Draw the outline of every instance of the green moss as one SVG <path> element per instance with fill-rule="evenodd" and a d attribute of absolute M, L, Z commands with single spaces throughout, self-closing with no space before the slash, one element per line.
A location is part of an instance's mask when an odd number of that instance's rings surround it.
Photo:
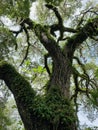
<path fill-rule="evenodd" d="M 37 36 L 40 40 L 41 42 L 42 40 L 42 33 L 46 33 L 45 34 L 48 38 L 49 39 L 53 39 L 53 38 L 50 34 L 50 28 L 48 27 L 43 26 L 39 24 L 35 24 L 34 27 L 35 32 Z"/>
<path fill-rule="evenodd" d="M 76 119 L 74 115 L 74 110 L 72 105 L 69 100 L 64 98 L 61 94 L 61 92 L 59 86 L 52 86 L 46 94 L 41 96 L 39 95 L 35 96 L 35 92 L 34 91 L 24 77 L 19 74 L 15 69 L 15 68 L 6 62 L 2 61 L 1 63 L 0 61 L 0 79 L 2 76 L 2 78 L 5 82 L 14 95 L 16 102 L 20 112 L 21 112 L 23 117 L 25 117 L 26 122 L 29 120 L 28 122 L 35 122 L 38 129 L 40 129 L 41 126 L 43 128 L 41 129 L 47 128 L 47 130 L 51 130 L 50 126 L 57 128 L 58 130 L 60 129 L 64 130 L 66 129 L 71 130 L 72 128 L 72 127 L 70 128 L 69 124 L 72 125 L 75 123 Z M 24 116 L 28 116 L 28 118 L 26 117 Z M 31 118 L 32 120 L 32 121 L 30 120 Z M 32 114 L 32 118 L 31 116 Z"/>
<path fill-rule="evenodd" d="M 28 81 L 16 71 L 14 67 L 8 63 L 4 61 L 1 61 L 0 64 L 0 78 L 4 80 L 9 89 L 11 90 L 14 95 L 15 99 L 23 104 L 28 107 L 30 107 L 33 102 L 33 99 L 35 95 L 35 92 L 31 87 Z"/>
<path fill-rule="evenodd" d="M 35 102 L 33 106 L 33 110 L 35 114 L 35 116 L 38 115 L 39 115 L 39 116 L 42 120 L 46 120 L 52 124 L 53 126 L 57 125 L 58 128 L 61 124 L 63 126 L 62 130 L 66 128 L 67 126 L 68 128 L 68 124 L 73 124 L 76 120 L 75 116 L 74 115 L 74 111 L 73 106 L 68 99 L 66 99 L 63 97 L 61 95 L 58 88 L 57 90 L 56 87 L 53 87 L 49 92 L 48 94 L 41 97 L 42 96 L 38 96 L 35 98 Z M 68 129 L 70 130 L 69 127 Z"/>
<path fill-rule="evenodd" d="M 91 93 L 91 100 L 94 106 L 97 107 L 98 107 L 98 89 L 94 89 L 96 90 L 92 90 Z"/>

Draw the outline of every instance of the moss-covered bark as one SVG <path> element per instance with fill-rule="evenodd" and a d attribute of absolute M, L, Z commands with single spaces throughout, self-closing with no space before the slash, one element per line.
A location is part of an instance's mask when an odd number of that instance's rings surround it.
<path fill-rule="evenodd" d="M 71 129 L 76 130 L 76 120 L 73 107 L 68 100 L 63 96 L 62 96 L 60 88 L 56 86 L 52 86 L 47 93 L 43 96 L 37 96 L 35 95 L 35 91 L 31 88 L 30 84 L 26 81 L 24 77 L 19 74 L 12 65 L 8 64 L 7 62 L 1 61 L 0 64 L 0 79 L 4 80 L 6 84 L 13 94 L 16 101 L 17 106 L 22 120 L 24 124 L 26 130 L 73 130 Z"/>
<path fill-rule="evenodd" d="M 38 24 L 28 18 L 22 18 L 20 24 L 20 30 L 11 32 L 18 34 L 24 31 L 26 35 L 28 45 L 28 49 L 30 45 L 29 39 L 30 41 L 29 30 L 34 31 L 40 42 L 45 48 L 48 52 L 48 54 L 52 59 L 52 71 L 50 75 L 50 79 L 48 83 L 46 89 L 47 87 L 46 92 L 44 96 L 36 96 L 35 92 L 31 87 L 27 80 L 16 71 L 14 67 L 6 62 L 2 61 L 0 63 L 0 79 L 4 80 L 6 84 L 13 94 L 21 117 L 23 121 L 26 130 L 77 130 L 76 125 L 76 118 L 75 118 L 73 106 L 71 104 L 69 99 L 70 95 L 70 79 L 72 72 L 72 62 L 75 50 L 89 37 L 96 36 L 98 35 L 98 16 L 94 18 L 88 20 L 85 24 L 80 27 L 76 27 L 76 29 L 68 28 L 63 26 L 63 20 L 57 8 L 52 5 L 48 4 L 47 3 L 46 7 L 54 12 L 58 22 L 55 24 L 48 26 L 49 25 L 44 25 Z M 59 41 L 65 39 L 65 45 L 62 50 L 59 45 Z M 68 38 L 64 38 L 64 33 L 66 32 L 70 32 L 75 34 L 73 35 L 72 35 Z M 55 35 L 55 31 L 59 31 L 60 32 L 60 36 L 56 39 Z M 27 52 L 28 54 L 28 50 L 27 48 Z"/>
<path fill-rule="evenodd" d="M 15 68 L 6 62 L 2 61 L 0 63 L 0 79 L 4 80 L 6 84 L 13 94 L 21 117 L 24 124 L 26 130 L 77 130 L 76 125 L 76 119 L 74 110 L 69 100 L 70 95 L 69 91 L 70 87 L 70 77 L 72 73 L 71 70 L 73 56 L 76 49 L 79 46 L 89 37 L 98 35 L 98 17 L 95 18 L 90 20 L 81 28 L 77 31 L 74 32 L 76 32 L 72 37 L 68 38 L 67 42 L 63 49 L 63 52 L 62 50 L 54 39 L 45 27 L 46 26 L 41 26 L 40 24 L 36 24 L 29 19 L 23 20 L 23 22 L 21 25 L 26 23 L 29 27 L 28 28 L 35 31 L 36 35 L 39 39 L 40 41 L 47 50 L 53 61 L 53 69 L 50 78 L 49 82 L 47 85 L 47 90 L 45 95 L 41 97 L 35 95 L 35 91 L 31 88 L 30 84 L 26 81 L 24 77 L 19 74 L 15 69 Z"/>
<path fill-rule="evenodd" d="M 8 87 L 11 91 L 13 94 L 16 101 L 17 106 L 21 117 L 25 126 L 26 129 L 28 130 L 28 128 L 31 127 L 32 129 L 32 126 L 31 113 L 30 114 L 31 110 L 31 104 L 33 104 L 33 101 L 35 94 L 34 90 L 31 88 L 30 84 L 26 81 L 24 77 L 19 74 L 15 69 L 15 68 L 6 62 L 5 61 L 1 61 L 0 64 L 0 79 L 3 79 Z M 33 130 L 31 129 L 29 129 L 29 130 Z"/>

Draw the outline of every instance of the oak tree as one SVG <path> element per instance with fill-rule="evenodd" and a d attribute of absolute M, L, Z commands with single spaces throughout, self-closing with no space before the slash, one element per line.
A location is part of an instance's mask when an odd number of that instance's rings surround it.
<path fill-rule="evenodd" d="M 44 1 L 22 0 L 15 0 L 5 1 L 1 0 L 1 4 L 2 8 L 0 9 L 1 21 L 0 27 L 1 31 L 0 30 L 1 36 L 0 43 L 1 48 L 0 72 L 0 79 L 2 79 L 13 94 L 17 105 L 18 110 L 26 130 L 78 130 L 78 121 L 76 113 L 78 105 L 77 103 L 78 95 L 82 94 L 86 95 L 89 99 L 93 98 L 97 103 L 97 97 L 93 91 L 94 88 L 98 93 L 97 81 L 91 78 L 85 68 L 85 64 L 82 63 L 81 59 L 82 56 L 78 57 L 76 54 L 77 50 L 81 56 L 82 45 L 85 45 L 87 40 L 91 39 L 94 41 L 98 41 L 97 36 L 98 38 L 98 7 L 90 7 L 84 10 L 78 15 L 77 14 L 77 19 L 71 20 L 69 22 L 71 26 L 69 27 L 66 26 L 67 20 L 74 13 L 74 11 L 80 2 L 74 0 L 70 1 L 60 0 L 56 2 L 54 0 L 50 1 L 48 0 Z M 46 54 L 43 53 L 44 61 L 44 68 L 48 74 L 48 82 L 44 85 L 43 89 L 44 89 L 43 93 L 39 94 L 32 88 L 30 83 L 12 66 L 6 58 L 7 56 L 11 56 L 10 52 L 13 51 L 13 43 L 15 46 L 16 51 L 20 47 L 20 52 L 22 47 L 25 48 L 24 40 L 21 47 L 19 46 L 20 42 L 18 41 L 19 35 L 25 39 L 27 44 L 27 48 L 25 49 L 25 53 L 22 61 L 20 65 L 22 66 L 27 59 L 29 54 L 29 50 L 31 51 L 32 47 L 36 42 L 40 43 L 37 49 L 41 50 L 40 46 L 43 46 L 45 50 Z M 43 7 L 43 11 L 46 11 L 46 20 L 44 17 L 44 22 L 39 21 L 37 22 L 29 17 L 31 4 L 35 2 L 37 5 L 40 1 L 41 3 L 36 10 L 40 11 L 40 6 Z M 12 23 L 19 25 L 15 30 L 7 26 L 3 17 L 11 19 Z M 38 40 L 32 45 L 32 37 Z M 75 82 L 74 83 L 74 91 L 71 85 L 71 81 Z M 49 57 L 51 59 L 49 67 L 48 61 Z M 78 69 L 74 64 L 75 61 L 78 65 Z M 34 59 L 31 55 L 29 59 Z M 39 12 L 40 15 L 43 12 Z M 91 46 L 91 43 L 87 44 Z M 74 7 L 73 9 L 72 3 Z M 66 8 L 66 10 L 63 9 Z"/>

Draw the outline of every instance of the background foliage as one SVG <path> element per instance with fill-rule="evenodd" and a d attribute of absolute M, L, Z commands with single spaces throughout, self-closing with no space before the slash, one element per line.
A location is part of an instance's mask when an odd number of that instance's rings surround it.
<path fill-rule="evenodd" d="M 43 24 L 52 25 L 52 23 L 57 23 L 56 17 L 55 17 L 54 13 L 46 8 L 45 9 L 45 4 L 48 3 L 52 4 L 58 8 L 64 21 L 64 24 L 69 26 L 74 27 L 81 21 L 81 17 L 84 17 L 82 25 L 83 26 L 88 18 L 89 17 L 94 17 L 95 14 L 88 11 L 92 7 L 91 12 L 98 12 L 98 4 L 95 4 L 95 1 L 90 1 L 86 3 L 83 3 L 79 0 L 20 0 L 0 0 L 0 60 L 2 59 L 6 60 L 15 65 L 16 69 L 26 77 L 30 82 L 34 89 L 36 89 L 38 93 L 43 94 L 45 90 L 44 87 L 49 77 L 44 67 L 44 60 L 43 55 L 47 52 L 44 48 L 40 43 L 38 39 L 33 32 L 29 31 L 30 39 L 30 46 L 28 52 L 28 56 L 26 56 L 28 45 L 27 39 L 24 31 L 19 34 L 20 35 L 15 34 L 13 35 L 12 31 L 19 30 L 20 28 L 19 24 L 26 18 L 31 17 L 31 20 L 35 18 L 35 22 Z M 97 41 L 89 39 L 77 50 L 78 51 L 74 54 L 79 57 L 82 63 L 85 64 L 87 72 L 89 73 L 91 77 L 96 79 L 97 83 L 98 77 L 98 66 L 97 68 L 98 62 L 97 63 L 98 57 L 98 46 Z M 7 107 L 8 103 L 9 103 L 13 104 L 12 99 L 8 100 L 12 94 L 8 94 L 10 93 L 7 89 L 4 84 L 1 83 L 0 88 L 1 86 L 0 92 L 1 90 L 0 103 L 0 129 L 3 130 L 9 129 L 13 126 L 11 126 L 14 122 L 13 123 L 13 118 L 10 117 L 10 111 Z M 89 111 L 93 110 L 94 113 L 94 108 L 97 108 L 98 104 L 98 90 L 94 89 L 96 90 L 91 91 L 91 102 L 86 99 L 86 97 L 82 97 L 79 94 L 79 101 L 77 102 L 83 101 L 81 102 L 85 105 L 91 106 L 92 109 L 87 108 L 89 115 Z M 47 111 L 47 107 L 45 103 L 45 102 L 41 104 L 39 102 L 39 106 L 40 110 L 37 111 L 43 111 L 43 107 L 47 113 L 51 111 Z M 19 118 L 16 119 L 19 127 L 15 129 L 17 130 L 20 129 L 24 129 Z M 49 67 L 51 71 L 52 66 L 51 65 L 52 62 L 51 57 L 48 61 Z M 81 70 L 75 61 L 74 62 L 74 66 L 79 68 L 78 69 L 81 73 Z M 64 42 L 65 41 L 60 41 L 60 45 L 63 49 Z M 72 94 L 74 90 L 73 80 L 72 81 Z M 69 33 L 65 33 L 66 37 L 69 36 Z M 57 37 L 59 34 L 59 32 L 56 32 Z M 32 13 L 36 13 L 35 17 Z M 55 106 L 50 106 L 50 110 L 51 108 Z M 87 128 L 89 130 L 94 128 Z M 83 98 L 86 100 L 84 101 L 82 100 Z M 9 128 L 5 126 L 10 126 L 10 128 Z M 11 112 L 12 110 L 16 108 L 12 108 Z M 59 102 L 57 105 L 59 106 Z M 1 123 L 1 119 L 3 119 L 2 121 Z M 17 123 L 16 126 L 17 127 Z"/>

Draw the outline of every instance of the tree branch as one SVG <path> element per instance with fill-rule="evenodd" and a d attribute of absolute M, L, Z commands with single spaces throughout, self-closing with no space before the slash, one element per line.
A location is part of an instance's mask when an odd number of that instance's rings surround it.
<path fill-rule="evenodd" d="M 62 55 L 62 52 L 59 46 L 58 44 L 57 46 L 57 43 L 52 36 L 49 31 L 49 27 L 48 30 L 46 27 L 36 23 L 31 20 L 32 19 L 27 18 L 27 19 L 22 20 L 21 24 L 22 28 L 25 32 L 26 33 L 28 46 L 25 57 L 27 56 L 28 50 L 30 44 L 29 43 L 29 35 L 27 30 L 29 29 L 34 31 L 36 35 L 40 41 L 49 53 L 49 55 L 53 58 L 59 58 L 58 55 L 58 53 Z M 25 58 L 24 58 L 22 62 L 23 64 L 23 62 Z M 26 24 L 26 28 L 25 26 Z"/>
<path fill-rule="evenodd" d="M 4 80 L 6 84 L 13 94 L 16 101 L 17 106 L 21 117 L 25 126 L 25 128 L 29 128 L 29 127 L 33 128 L 32 127 L 30 122 L 32 122 L 31 117 L 31 113 L 33 106 L 32 106 L 34 101 L 35 93 L 35 92 L 31 87 L 27 80 L 16 71 L 15 68 L 6 62 L 4 61 L 0 61 L 0 79 Z"/>
<path fill-rule="evenodd" d="M 44 61 L 45 67 L 50 77 L 51 73 L 50 70 L 48 66 L 47 59 L 49 58 L 49 54 L 45 54 L 44 57 Z"/>
<path fill-rule="evenodd" d="M 29 29 L 34 30 L 36 35 L 40 41 L 49 53 L 52 58 L 59 58 L 58 55 L 58 53 L 62 55 L 62 52 L 60 48 L 57 44 L 56 42 L 49 32 L 50 31 L 46 28 L 44 28 L 46 27 L 39 24 L 37 24 L 28 18 L 23 21 L 24 24 L 27 24 L 28 27 L 26 28 Z"/>
<path fill-rule="evenodd" d="M 58 20 L 58 24 L 63 24 L 63 21 L 61 16 L 59 12 L 58 13 L 58 9 L 54 6 L 50 4 L 46 4 L 45 6 L 49 9 L 53 10 Z"/>
<path fill-rule="evenodd" d="M 46 7 L 49 9 L 53 10 L 58 20 L 58 24 L 54 24 L 50 26 L 51 30 L 52 31 L 50 31 L 53 36 L 56 36 L 54 35 L 55 33 L 54 32 L 58 30 L 59 32 L 60 30 L 60 35 L 57 41 L 58 42 L 61 40 L 63 40 L 63 36 L 64 32 L 70 32 L 75 33 L 78 31 L 71 28 L 65 27 L 64 28 L 63 21 L 63 20 L 57 8 L 54 6 L 50 4 L 46 4 Z"/>
<path fill-rule="evenodd" d="M 72 97 L 76 98 L 78 93 L 80 92 L 81 93 L 85 93 L 88 98 L 89 98 L 90 90 L 90 89 L 94 87 L 94 86 L 97 87 L 97 86 L 93 80 L 91 79 L 90 78 L 86 71 L 85 67 L 77 57 L 73 57 L 77 62 L 79 66 L 79 68 L 80 66 L 83 72 L 82 74 L 78 72 L 78 71 L 74 66 L 72 69 L 73 75 L 75 86 L 75 92 L 73 96 L 71 97 L 74 98 Z M 79 78 L 79 82 L 78 80 Z"/>
<path fill-rule="evenodd" d="M 94 18 L 87 21 L 88 22 L 84 25 L 85 26 L 81 28 L 76 34 L 69 38 L 68 39 L 66 44 L 64 48 L 64 54 L 67 54 L 69 58 L 73 59 L 72 58 L 72 57 L 76 49 L 85 41 L 86 41 L 87 38 L 93 36 L 97 36 L 98 34 L 98 17 L 96 17 Z"/>
<path fill-rule="evenodd" d="M 30 44 L 29 39 L 29 34 L 27 28 L 26 29 L 25 25 L 23 25 L 23 29 L 25 32 L 27 39 L 27 44 L 28 44 L 25 55 L 20 65 L 21 66 L 23 64 L 27 57 L 28 56 Z"/>
<path fill-rule="evenodd" d="M 85 15 L 93 9 L 92 7 L 88 9 L 87 10 L 82 12 L 79 16 L 79 18 L 81 14 L 82 16 L 79 21 L 76 28 L 78 29 L 81 28 L 81 24 L 83 23 Z"/>

